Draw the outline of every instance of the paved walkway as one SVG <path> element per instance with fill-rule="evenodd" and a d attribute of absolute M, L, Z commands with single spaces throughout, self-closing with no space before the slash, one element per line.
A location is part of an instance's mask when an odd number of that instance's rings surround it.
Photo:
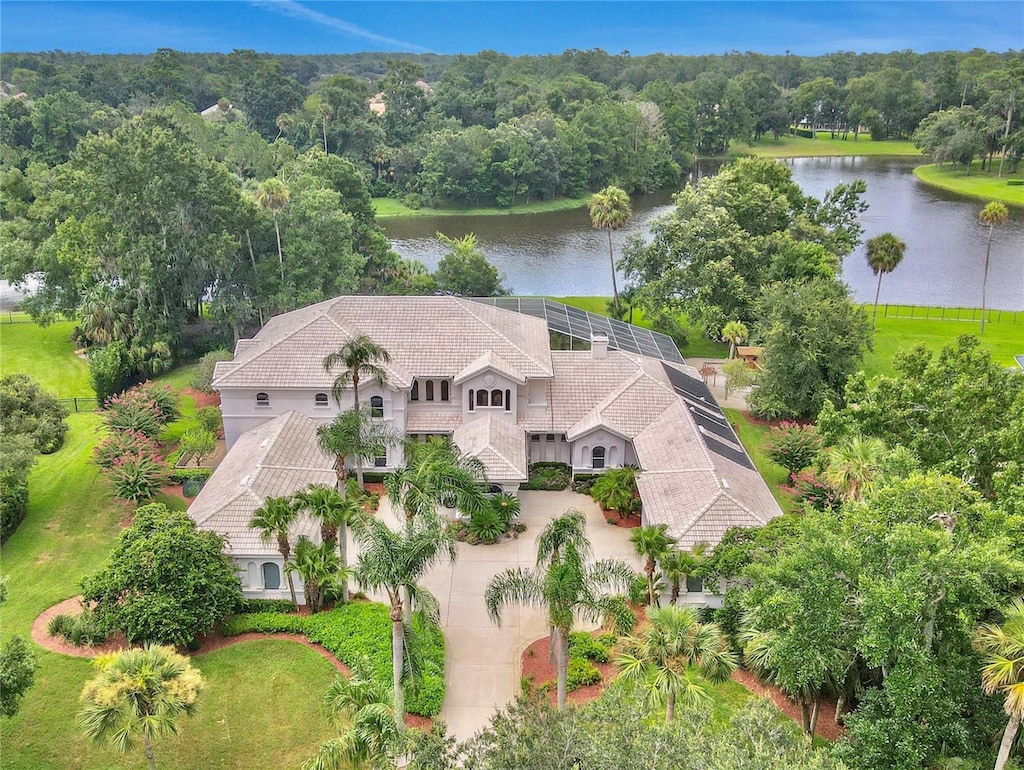
<path fill-rule="evenodd" d="M 728 359 L 686 358 L 686 363 L 699 370 L 707 364 L 718 370 L 717 374 L 709 377 L 707 384 L 720 406 L 744 410 L 748 410 L 747 399 L 749 388 L 739 390 L 731 393 L 727 399 L 725 392 L 725 375 L 722 371 L 722 365 L 726 363 Z"/>
<path fill-rule="evenodd" d="M 569 492 L 546 492 L 520 491 L 522 507 L 521 520 L 528 528 L 518 539 L 497 545 L 471 546 L 460 542 L 457 563 L 440 565 L 429 572 L 422 583 L 438 598 L 447 645 L 447 695 L 440 717 L 446 722 L 451 733 L 461 741 L 469 738 L 488 723 L 494 711 L 514 699 L 519 692 L 520 656 L 530 643 L 547 634 L 546 615 L 540 608 L 511 605 L 502 612 L 502 627 L 495 626 L 487 615 L 483 594 L 490 579 L 505 569 L 519 566 L 533 567 L 536 557 L 535 540 L 546 523 L 569 508 L 576 508 L 587 514 L 587 534 L 591 541 L 595 558 L 622 558 L 639 570 L 641 563 L 633 554 L 628 530 L 608 525 L 599 509 L 589 497 Z M 385 500 L 380 513 L 393 525 L 397 523 Z"/>

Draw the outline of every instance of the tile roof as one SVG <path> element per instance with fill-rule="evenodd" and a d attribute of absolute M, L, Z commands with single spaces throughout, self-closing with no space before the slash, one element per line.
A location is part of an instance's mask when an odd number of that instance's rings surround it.
<path fill-rule="evenodd" d="M 421 433 L 452 432 L 462 424 L 462 412 L 433 412 L 415 411 L 409 407 L 406 412 L 405 429 L 407 433 Z"/>
<path fill-rule="evenodd" d="M 480 417 L 457 428 L 453 435 L 453 442 L 465 453 L 480 460 L 483 464 L 489 480 L 496 483 L 505 482 L 526 481 L 528 477 L 526 443 L 525 431 L 510 421 L 499 416 L 487 414 Z"/>
<path fill-rule="evenodd" d="M 489 368 L 505 375 L 510 379 L 520 384 L 525 384 L 526 378 L 514 367 L 508 363 L 492 350 L 487 350 L 455 376 L 454 382 L 458 384 Z"/>
<path fill-rule="evenodd" d="M 277 555 L 276 545 L 261 542 L 258 533 L 247 526 L 253 515 L 267 497 L 291 495 L 312 483 L 332 485 L 336 482 L 332 458 L 320 451 L 316 437 L 317 422 L 294 411 L 289 411 L 245 433 L 239 438 L 189 507 L 188 512 L 199 526 L 226 536 L 234 553 L 248 555 Z M 290 531 L 294 539 L 304 535 L 315 538 L 320 526 L 303 513 Z"/>

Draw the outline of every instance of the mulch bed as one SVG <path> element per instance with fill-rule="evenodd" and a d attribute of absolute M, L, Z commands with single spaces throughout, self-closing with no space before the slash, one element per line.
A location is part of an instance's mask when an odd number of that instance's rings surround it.
<path fill-rule="evenodd" d="M 629 529 L 636 528 L 641 526 L 641 514 L 638 512 L 631 513 L 625 517 L 620 517 L 617 511 L 605 509 L 601 509 L 605 518 L 611 525 L 621 528 Z"/>
<path fill-rule="evenodd" d="M 190 388 L 186 388 L 181 391 L 182 395 L 187 395 L 195 400 L 196 410 L 208 406 L 220 406 L 220 394 L 216 392 L 210 393 L 203 393 Z"/>

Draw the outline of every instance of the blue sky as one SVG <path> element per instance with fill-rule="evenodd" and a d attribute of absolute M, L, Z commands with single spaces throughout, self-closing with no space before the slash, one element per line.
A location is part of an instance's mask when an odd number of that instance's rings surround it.
<path fill-rule="evenodd" d="M 151 52 L 163 46 L 185 51 L 228 51 L 241 47 L 277 53 L 347 53 L 363 51 L 469 53 L 492 48 L 512 55 L 558 53 L 569 48 L 601 48 L 609 52 L 696 54 L 722 53 L 731 50 L 816 55 L 839 50 L 862 52 L 965 50 L 977 47 L 997 51 L 1024 49 L 1024 0 L 944 1 L 874 0 L 870 2 L 704 1 L 620 2 L 612 0 L 534 0 L 530 2 L 477 1 L 389 0 L 339 2 L 308 0 L 194 0 L 190 2 L 139 1 L 125 2 L 4 0 L 0 5 L 0 48 L 5 51 Z"/>

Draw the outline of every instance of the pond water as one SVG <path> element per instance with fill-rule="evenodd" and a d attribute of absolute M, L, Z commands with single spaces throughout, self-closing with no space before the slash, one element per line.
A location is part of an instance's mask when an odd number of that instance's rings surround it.
<path fill-rule="evenodd" d="M 919 158 L 797 158 L 786 161 L 804 191 L 817 197 L 840 182 L 861 178 L 866 181 L 868 209 L 862 217 L 864 240 L 890 230 L 908 244 L 905 258 L 897 270 L 883 278 L 881 302 L 956 307 L 979 306 L 987 230 L 976 222 L 982 203 L 919 184 L 911 172 Z M 611 285 L 606 233 L 592 229 L 585 209 L 526 215 L 428 217 L 382 220 L 394 249 L 404 257 L 419 259 L 433 269 L 445 252 L 435 237 L 437 230 L 456 238 L 473 231 L 477 236 L 481 250 L 506 278 L 506 283 L 515 293 L 560 296 L 611 294 Z M 988 287 L 988 307 L 1024 311 L 1024 210 L 1012 206 L 1010 219 L 993 237 Z M 617 257 L 630 234 L 648 238 L 650 220 L 671 211 L 671 193 L 663 192 L 634 198 L 634 216 L 629 226 L 613 235 Z M 873 302 L 876 280 L 866 262 L 863 245 L 845 260 L 843 275 L 858 302 Z M 713 165 L 700 168 L 701 173 L 714 172 Z"/>

